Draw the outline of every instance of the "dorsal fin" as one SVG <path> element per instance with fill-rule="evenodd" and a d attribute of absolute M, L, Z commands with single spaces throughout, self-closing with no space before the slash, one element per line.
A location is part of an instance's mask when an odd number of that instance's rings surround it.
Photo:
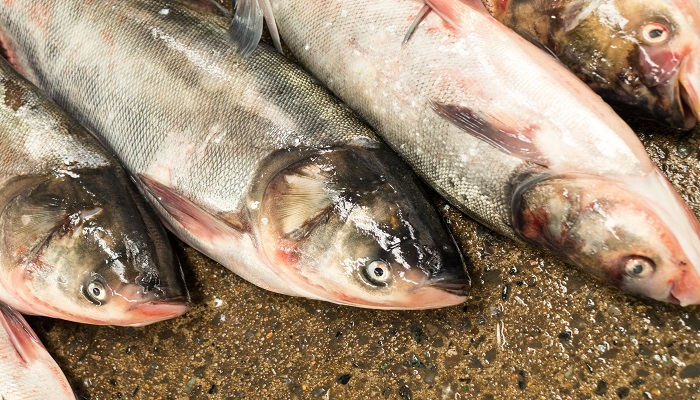
<path fill-rule="evenodd" d="M 490 16 L 490 14 L 484 5 L 480 0 L 426 0 L 425 4 L 409 27 L 401 45 L 406 45 L 409 41 L 418 26 L 432 9 L 442 18 L 452 26 L 458 29 L 461 23 L 462 13 L 468 8 L 470 8 Z"/>
<path fill-rule="evenodd" d="M 455 28 L 459 29 L 461 27 L 463 17 L 468 10 L 469 9 L 482 13 L 490 17 L 491 16 L 487 9 L 484 5 L 481 0 L 426 0 L 426 4 L 441 17 L 447 22 Z"/>
<path fill-rule="evenodd" d="M 561 64 L 565 66 L 554 52 L 553 50 L 536 38 L 533 35 L 526 31 L 517 27 L 511 28 L 520 36 L 543 51 L 548 54 L 556 60 Z"/>
<path fill-rule="evenodd" d="M 234 2 L 234 12 L 232 21 L 228 32 L 230 38 L 234 44 L 237 53 L 243 57 L 248 57 L 254 50 L 257 46 L 261 38 L 263 29 L 263 14 L 258 4 L 257 0 L 238 0 Z"/>
<path fill-rule="evenodd" d="M 421 9 L 416 17 L 412 23 L 409 27 L 402 43 L 402 45 L 407 44 L 410 39 L 418 26 L 427 15 L 431 9 L 429 5 L 425 4 Z"/>
<path fill-rule="evenodd" d="M 254 51 L 261 39 L 263 30 L 263 21 L 266 21 L 274 46 L 282 54 L 281 42 L 272 10 L 269 0 L 232 0 L 234 9 L 233 18 L 229 30 L 229 35 L 236 48 L 236 52 L 242 56 L 247 57 Z"/>

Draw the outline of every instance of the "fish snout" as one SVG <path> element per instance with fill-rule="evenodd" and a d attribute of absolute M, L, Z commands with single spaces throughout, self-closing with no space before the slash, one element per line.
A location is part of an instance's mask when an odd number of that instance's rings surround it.
<path fill-rule="evenodd" d="M 692 128 L 700 119 L 700 51 L 694 51 L 689 54 L 683 62 L 679 74 L 679 92 L 680 100 L 685 119 L 685 124 L 688 129 Z"/>
<path fill-rule="evenodd" d="M 452 243 L 441 248 L 439 252 L 439 257 L 432 258 L 434 264 L 430 270 L 429 278 L 426 286 L 442 290 L 448 293 L 459 296 L 467 296 L 471 285 L 471 280 L 467 270 L 465 261 L 457 245 L 452 237 Z"/>

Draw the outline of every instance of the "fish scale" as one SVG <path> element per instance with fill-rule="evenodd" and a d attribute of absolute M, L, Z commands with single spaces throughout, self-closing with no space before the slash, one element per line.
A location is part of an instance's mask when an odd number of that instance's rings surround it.
<path fill-rule="evenodd" d="M 428 308 L 462 302 L 469 282 L 462 259 L 450 234 L 409 170 L 372 131 L 305 72 L 267 46 L 259 46 L 248 59 L 239 57 L 233 49 L 226 29 L 229 20 L 182 3 L 148 0 L 128 2 L 106 1 L 88 3 L 81 1 L 41 2 L 15 1 L 0 10 L 1 35 L 23 72 L 99 136 L 117 154 L 169 226 L 182 239 L 258 286 L 282 293 L 368 307 L 391 308 Z"/>

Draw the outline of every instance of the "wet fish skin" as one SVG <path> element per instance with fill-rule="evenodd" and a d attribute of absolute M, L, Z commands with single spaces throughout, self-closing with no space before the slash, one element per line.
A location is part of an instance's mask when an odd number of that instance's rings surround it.
<path fill-rule="evenodd" d="M 610 101 L 633 106 L 634 110 L 645 112 L 670 125 L 684 129 L 693 128 L 700 117 L 700 4 L 694 0 L 509 0 L 493 2 L 492 11 L 497 19 L 527 37 L 544 44 L 567 66 L 599 94 Z"/>
<path fill-rule="evenodd" d="M 0 306 L 0 399 L 11 400 L 76 399 L 70 386 L 61 370 L 24 319 L 17 311 L 1 303 Z"/>
<path fill-rule="evenodd" d="M 105 151 L 94 137 L 16 72 L 4 59 L 0 59 L 0 201 L 0 300 L 22 312 L 92 324 L 143 325 L 180 315 L 188 309 L 188 296 L 179 263 L 172 252 L 165 232 L 116 159 Z"/>
<path fill-rule="evenodd" d="M 479 0 L 462 1 L 428 0 L 433 9 L 406 45 L 402 45 L 405 33 L 424 5 L 421 1 L 400 0 L 317 2 L 271 0 L 282 39 L 298 59 L 344 101 L 364 117 L 421 176 L 454 205 L 496 231 L 554 252 L 583 270 L 623 288 L 658 300 L 688 304 L 700 303 L 700 281 L 697 270 L 700 265 L 700 229 L 694 215 L 655 166 L 630 128 L 595 94 L 563 66 L 492 18 Z M 634 232 L 654 232 L 653 236 L 633 237 Z M 598 252 L 594 258 L 587 251 Z"/>
<path fill-rule="evenodd" d="M 3 39 L 23 73 L 73 113 L 116 152 L 170 227 L 180 238 L 260 287 L 282 293 L 364 307 L 383 308 L 429 308 L 462 303 L 470 282 L 456 244 L 420 188 L 417 178 L 375 134 L 303 71 L 266 46 L 261 46 L 246 60 L 232 53 L 225 18 L 201 13 L 178 2 L 148 1 L 125 2 L 15 1 L 0 9 Z"/>

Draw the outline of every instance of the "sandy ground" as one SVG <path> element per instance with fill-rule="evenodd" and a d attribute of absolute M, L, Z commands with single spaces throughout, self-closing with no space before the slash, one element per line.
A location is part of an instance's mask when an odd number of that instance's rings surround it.
<path fill-rule="evenodd" d="M 252 286 L 190 248 L 178 245 L 194 303 L 191 311 L 183 317 L 144 328 L 97 327 L 41 318 L 29 319 L 63 369 L 81 399 L 209 398 L 214 399 L 272 398 L 277 399 L 379 399 L 622 398 L 700 398 L 700 310 L 642 300 L 610 288 L 544 254 L 490 232 L 436 198 L 467 257 L 474 282 L 472 294 L 464 305 L 441 310 L 392 312 L 357 309 L 273 294 Z M 679 136 L 656 126 L 636 125 L 654 161 L 663 169 L 700 215 L 700 134 Z"/>

